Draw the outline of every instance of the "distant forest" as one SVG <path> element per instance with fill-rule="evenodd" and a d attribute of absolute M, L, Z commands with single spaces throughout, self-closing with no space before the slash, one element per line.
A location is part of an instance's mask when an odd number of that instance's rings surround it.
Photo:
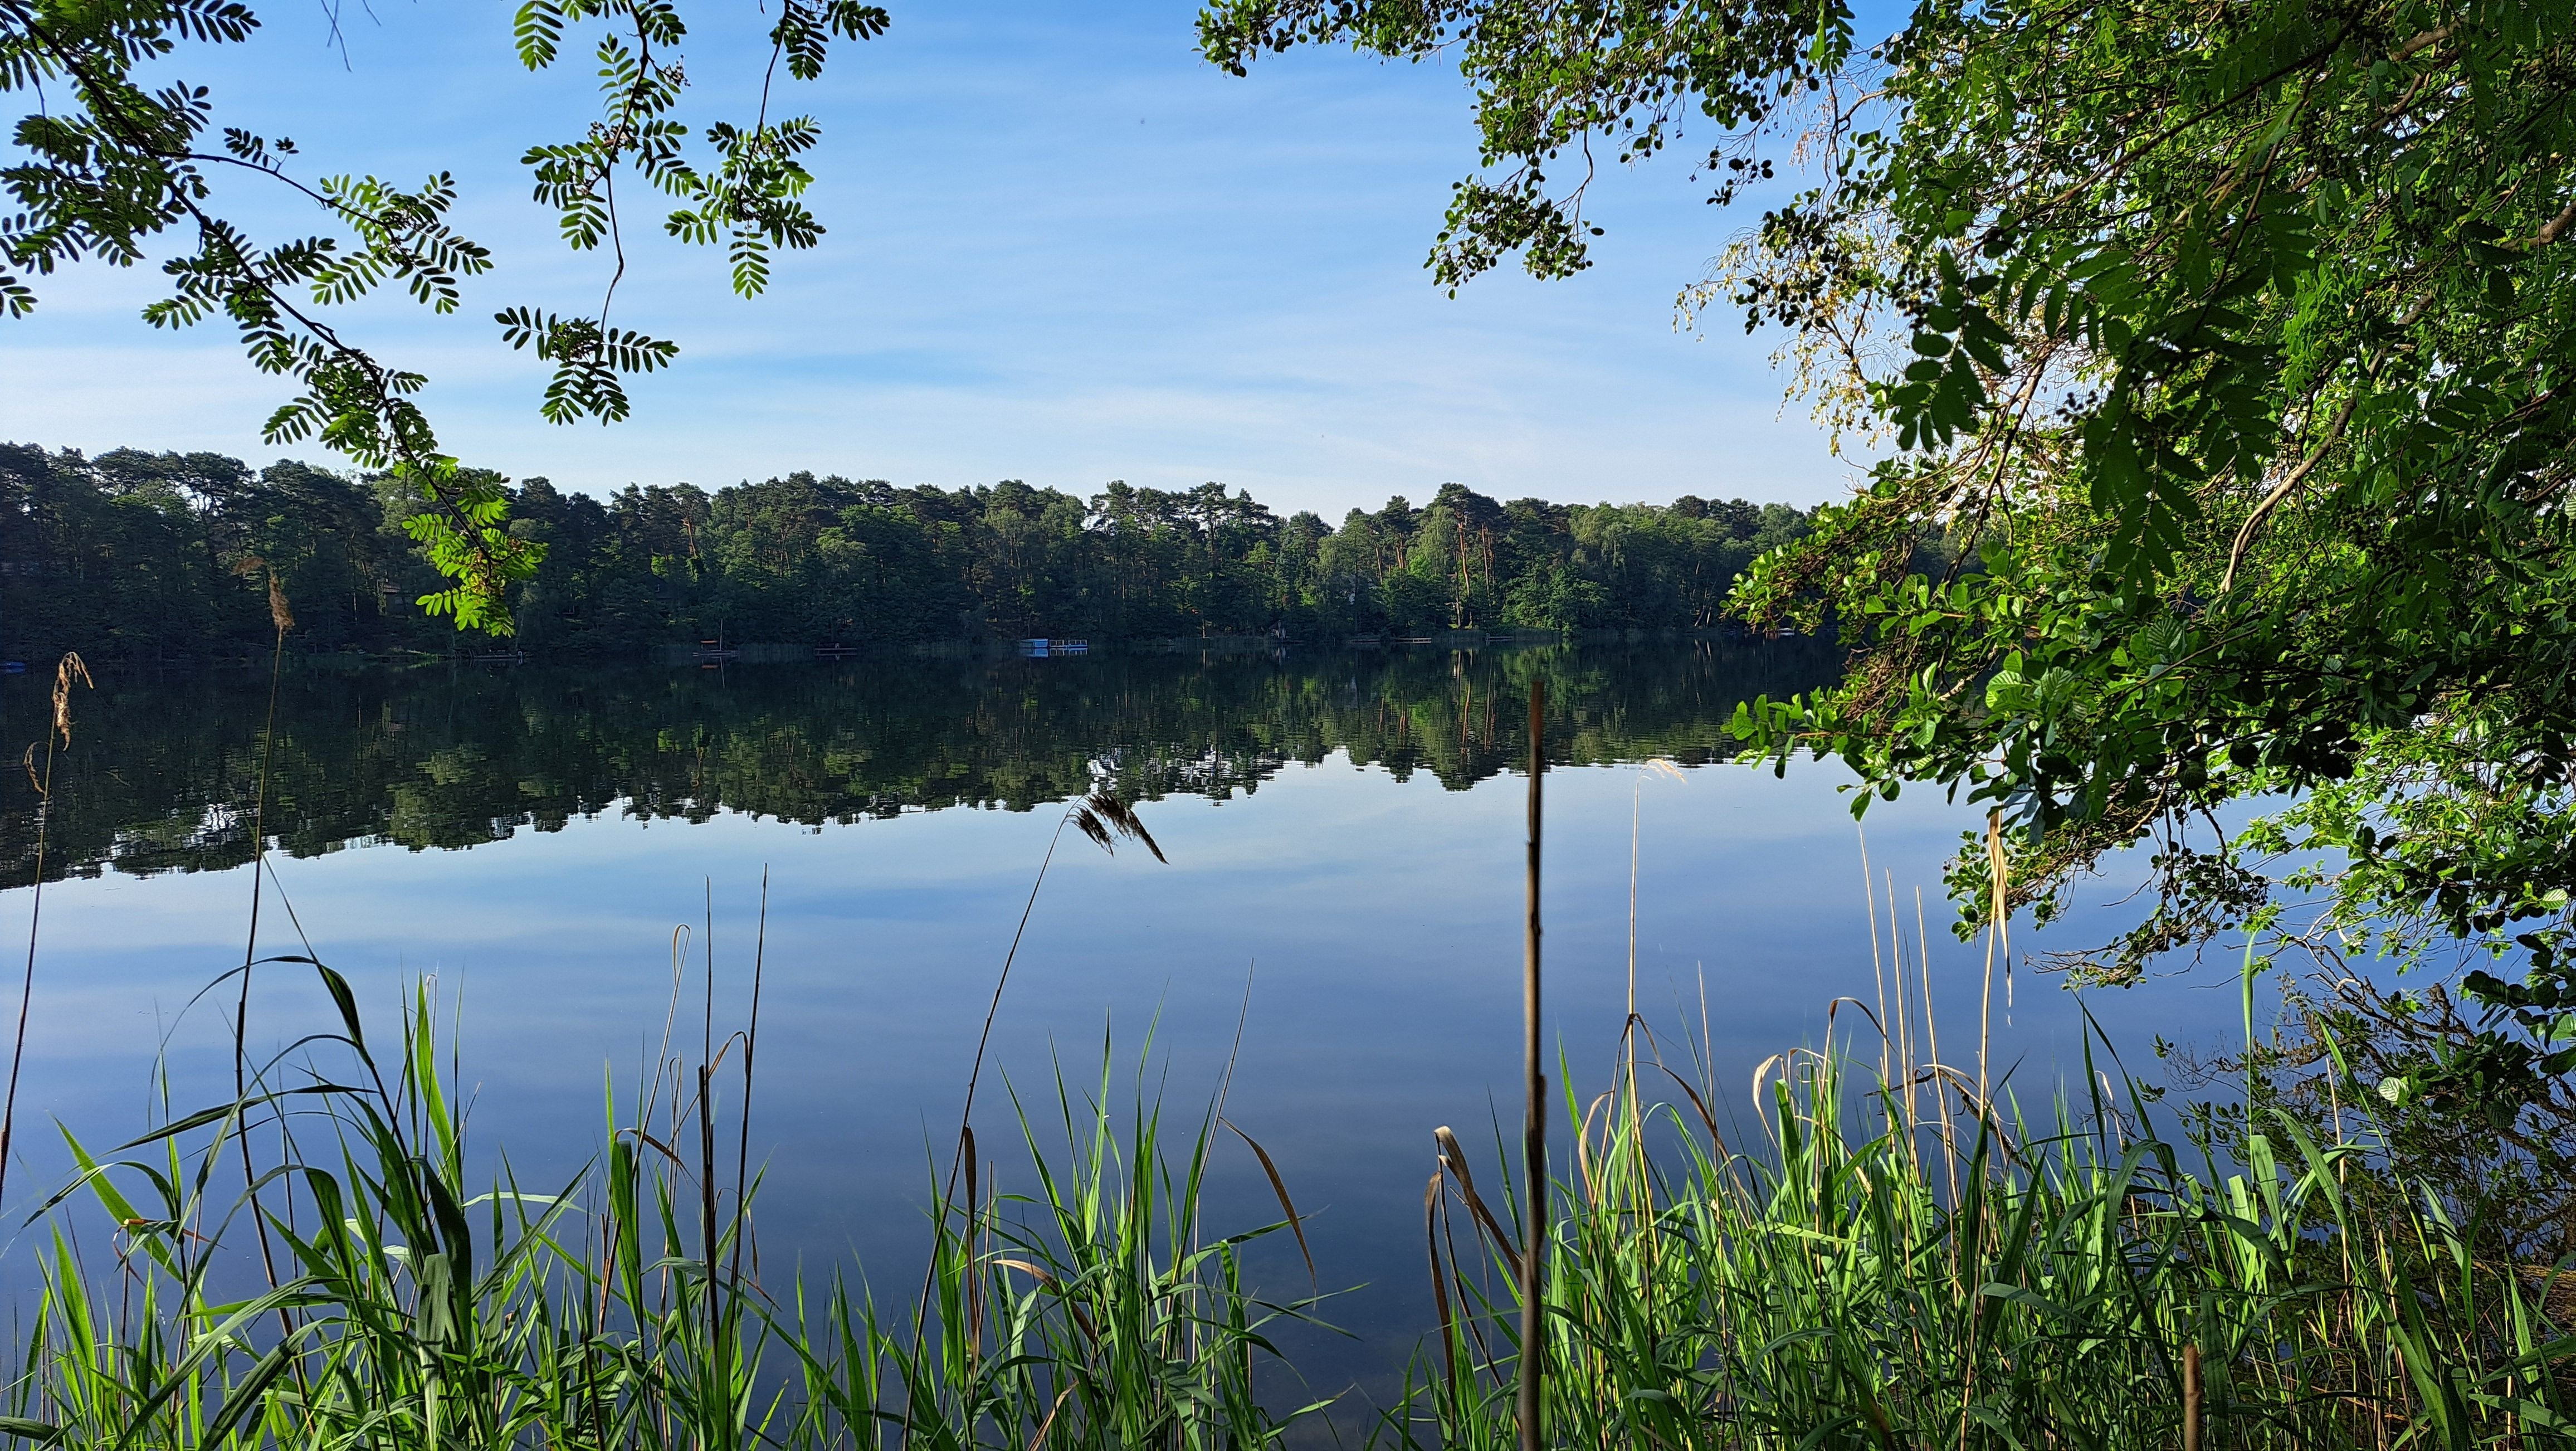
<path fill-rule="evenodd" d="M 548 546 L 541 572 L 515 603 L 522 648 L 555 656 L 624 654 L 718 635 L 737 643 L 904 645 L 1038 635 L 1128 639 L 1284 632 L 1300 640 L 1455 628 L 1705 629 L 1720 625 L 1731 584 L 1756 555 L 1805 531 L 1809 513 L 1784 505 L 1682 498 L 1667 506 L 1499 501 L 1451 483 L 1419 507 L 1400 497 L 1331 525 L 1310 511 L 1282 519 L 1244 492 L 1213 483 L 1180 493 L 1113 483 L 1088 499 L 1015 481 L 953 490 L 800 474 L 706 491 L 691 484 L 632 486 L 604 500 L 529 478 L 513 488 L 513 529 Z M 290 648 L 306 652 L 489 649 L 415 607 L 440 582 L 399 527 L 406 506 L 365 479 L 289 461 L 258 469 L 222 455 L 115 451 L 96 456 L 0 444 L 0 652 L 34 662 L 72 648 L 98 660 L 236 657 L 265 652 L 271 638 L 267 578 L 275 573 L 297 621 Z"/>

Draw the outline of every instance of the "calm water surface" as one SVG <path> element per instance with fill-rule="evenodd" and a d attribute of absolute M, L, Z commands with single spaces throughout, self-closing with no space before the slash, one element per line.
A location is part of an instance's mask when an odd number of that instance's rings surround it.
<path fill-rule="evenodd" d="M 917 1272 L 931 1140 L 947 1137 L 995 975 L 1068 796 L 1114 778 L 1170 857 L 1101 852 L 1069 833 L 1036 905 L 994 1036 L 993 1062 L 1021 1093 L 1050 1094 L 1054 1063 L 1092 1079 L 1106 1038 L 1129 1064 L 1152 1043 L 1154 1081 L 1195 1119 L 1238 1039 L 1228 1116 L 1268 1147 L 1312 1224 L 1310 1236 L 1344 1336 L 1306 1335 L 1296 1348 L 1316 1381 L 1385 1383 L 1429 1318 L 1418 1226 L 1435 1125 L 1488 1144 L 1510 1107 L 1518 1058 L 1523 726 L 1529 680 L 1549 680 L 1548 1029 L 1581 1076 L 1600 1077 L 1616 1043 L 1627 984 L 1632 811 L 1637 847 L 1635 972 L 1642 1008 L 1674 1042 L 1707 1026 L 1710 1079 L 1741 1113 L 1755 1063 L 1823 1035 L 1829 1002 L 1876 993 L 1860 838 L 1830 765 L 1773 775 L 1725 765 L 1725 722 L 1740 699 L 1815 685 L 1833 665 L 1812 643 L 785 665 L 708 671 L 476 669 L 291 673 L 282 687 L 268 831 L 279 845 L 260 946 L 331 961 L 388 1025 L 405 985 L 430 977 L 452 1008 L 480 1151 L 506 1150 L 524 1183 L 571 1173 L 601 1142 L 603 1081 L 631 1084 L 659 1042 L 673 990 L 673 929 L 691 928 L 688 992 L 698 998 L 710 919 L 719 1015 L 740 1020 L 768 878 L 756 1149 L 770 1164 L 758 1218 L 766 1272 L 862 1263 L 881 1287 Z M 76 736 L 59 774 L 47 886 L 21 1117 L 113 1143 L 157 1119 L 150 1069 L 165 1052 L 183 1109 L 229 1091 L 226 1020 L 190 997 L 242 957 L 265 678 L 116 676 L 75 700 Z M 1921 792 L 1870 811 L 1866 849 L 1914 938 L 1918 889 L 1949 1058 L 1974 1037 L 1982 951 L 1948 937 L 1938 871 L 1973 816 Z M 2235 987 L 2180 978 L 2096 1000 L 2137 1069 L 2152 1071 L 2148 1036 L 2222 1041 L 2239 1020 Z M 1999 1055 L 2028 1091 L 2056 1085 L 2082 1034 L 2077 997 L 2021 966 L 1998 1013 Z M 32 895 L 32 792 L 16 781 L 0 814 L 1 924 L 23 932 Z M 1225 1229 L 1277 1217 L 1255 1162 L 1233 1144 L 1220 1148 L 1211 1215 Z M 276 1045 L 328 1021 L 319 993 L 278 977 L 253 1009 L 252 1038 Z M 42 683 L 0 684 L 0 721 L 12 746 L 42 733 Z M 46 1135 L 26 1132 L 11 1199 L 44 1193 L 63 1171 Z M 2069 946 L 2118 922 L 2104 904 L 2017 948 Z M 1255 1268 L 1283 1292 L 1304 1286 L 1284 1240 Z M 989 1144 L 1009 1125 L 998 1093 L 976 1115 Z"/>

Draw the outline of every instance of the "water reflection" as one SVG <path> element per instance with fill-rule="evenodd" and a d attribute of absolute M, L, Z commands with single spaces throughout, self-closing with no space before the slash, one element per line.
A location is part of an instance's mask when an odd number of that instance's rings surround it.
<path fill-rule="evenodd" d="M 1737 701 L 1810 683 L 1827 664 L 1811 646 L 1637 648 L 842 665 L 708 672 L 419 672 L 287 680 L 270 825 L 286 847 L 261 931 L 271 950 L 313 950 L 348 974 L 375 1013 L 426 974 L 455 1002 L 477 1152 L 538 1180 L 575 1170 L 599 1145 L 603 1076 L 631 1085 L 665 1022 L 674 926 L 712 927 L 721 1001 L 738 1014 L 766 873 L 769 923 L 757 1141 L 770 1162 L 760 1232 L 771 1275 L 862 1261 L 889 1296 L 918 1274 L 929 1140 L 951 1133 L 979 1021 L 1056 816 L 1037 807 L 1117 773 L 1172 860 L 1068 848 L 1039 899 L 993 1043 L 998 1077 L 1042 1098 L 1055 1061 L 1086 1078 L 1109 1034 L 1130 1059 L 1153 1033 L 1176 1110 L 1204 1103 L 1242 1032 L 1228 1114 L 1268 1147 L 1296 1192 L 1327 1285 L 1365 1285 L 1330 1311 L 1356 1338 L 1314 1332 L 1295 1347 L 1319 1382 L 1386 1384 L 1427 1321 L 1419 1206 L 1434 1125 L 1490 1145 L 1518 1070 L 1522 783 L 1510 774 L 1528 678 L 1550 678 L 1549 1025 L 1583 1084 L 1609 1063 L 1627 985 L 1632 809 L 1637 811 L 1638 997 L 1668 1044 L 1705 1031 L 1720 1102 L 1747 1116 L 1753 1064 L 1820 1035 L 1831 999 L 1874 997 L 1874 928 L 1862 902 L 1859 842 L 1836 771 L 1705 769 L 1640 782 L 1637 758 L 1715 759 Z M 184 1108 L 229 1090 L 229 1032 L 219 1013 L 179 1008 L 243 954 L 250 802 L 265 681 L 112 679 L 88 699 L 60 776 L 57 846 L 86 878 L 48 887 L 21 1124 L 59 1121 L 110 1144 L 150 1122 L 149 1073 L 160 1059 Z M 1912 889 L 1925 886 L 1930 992 L 1947 1022 L 1975 1024 L 1981 955 L 1944 934 L 1937 870 L 1973 816 L 1920 793 L 1871 811 L 1867 847 L 1915 935 Z M 2001 1066 L 2042 1103 L 2083 1032 L 2071 998 L 2024 973 L 1996 1024 Z M 2238 997 L 2159 983 L 2118 998 L 2131 1043 L 2234 1031 Z M 251 1037 L 274 1046 L 329 1020 L 318 993 L 281 981 L 263 989 Z M 1276 1214 L 1256 1163 L 1220 1159 L 1210 1215 L 1237 1226 Z M 28 1133 L 26 1185 L 40 1193 L 63 1172 L 59 1147 Z M 0 695 L 17 740 L 40 728 L 41 688 Z M 1303 1291 L 1295 1250 L 1282 1242 L 1254 1270 Z M 7 819 L 9 859 L 27 874 L 24 796 Z M 1010 1139 L 1000 1095 L 983 1127 L 988 1144 Z M 331 850 L 370 840 L 465 851 Z M 0 1260 L 0 1279 L 25 1273 L 24 1243 Z M 2064 931 L 2098 929 L 2079 903 Z"/>
<path fill-rule="evenodd" d="M 1664 755 L 1694 764 L 1725 753 L 1724 719 L 1751 693 L 1800 689 L 1828 677 L 1834 657 L 1814 641 L 1299 654 L 1108 655 L 1044 661 L 874 661 L 688 671 L 453 667 L 347 673 L 299 667 L 280 684 L 267 828 L 275 845 L 298 857 L 371 841 L 422 849 L 468 847 L 606 812 L 704 822 L 724 810 L 812 825 L 962 805 L 1026 809 L 1085 793 L 1104 772 L 1134 799 L 1250 792 L 1290 762 L 1315 763 L 1335 752 L 1404 780 L 1420 770 L 1459 790 L 1524 760 L 1526 682 L 1549 680 L 1551 760 L 1586 764 Z M 239 674 L 124 674 L 75 699 L 78 746 L 61 757 L 47 875 L 223 869 L 248 861 L 268 680 Z M 0 886 L 34 879 L 33 793 L 20 783 L 0 811 Z M 37 739 L 48 707 L 43 682 L 25 677 L 0 688 L 0 740 Z"/>

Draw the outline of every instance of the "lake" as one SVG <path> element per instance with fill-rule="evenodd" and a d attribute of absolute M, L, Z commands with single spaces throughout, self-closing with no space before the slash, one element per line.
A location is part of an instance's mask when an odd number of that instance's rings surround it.
<path fill-rule="evenodd" d="M 917 1273 L 933 1145 L 949 1141 L 986 1004 L 1024 908 L 1029 924 L 997 1022 L 978 1127 L 990 1145 L 1011 1129 L 1002 1076 L 1024 1097 L 1097 1080 L 1104 1041 L 1194 1124 L 1232 1058 L 1227 1117 L 1267 1148 L 1304 1213 L 1339 1333 L 1301 1332 L 1291 1346 L 1315 1383 L 1384 1389 L 1430 1318 L 1419 1226 L 1435 1125 L 1487 1146 L 1517 1117 L 1527 684 L 1546 679 L 1548 1030 L 1582 1085 L 1606 1074 L 1625 1012 L 1633 879 L 1636 993 L 1674 1061 L 1749 1124 L 1751 1073 L 1772 1052 L 1821 1041 L 1836 997 L 1875 1004 L 1891 933 L 1928 941 L 1934 1016 L 1954 1061 L 1972 1057 L 1986 947 L 1950 937 L 1939 868 L 1981 816 L 1922 791 L 1874 807 L 1856 829 L 1838 766 L 1802 762 L 1781 776 L 1725 764 L 1736 703 L 1825 681 L 1836 661 L 1812 640 L 817 663 L 717 668 L 291 668 L 278 689 L 261 950 L 314 953 L 347 974 L 382 1027 L 411 983 L 432 978 L 448 1010 L 479 1154 L 531 1183 L 569 1175 L 602 1141 L 604 1084 L 648 1073 L 673 1000 L 674 929 L 686 929 L 686 989 L 697 1002 L 710 947 L 721 1025 L 741 1022 L 758 953 L 763 996 L 753 1148 L 770 1165 L 757 1217 L 766 1276 L 863 1264 L 890 1299 Z M 113 1143 L 159 1119 L 151 1071 L 162 1054 L 181 1110 L 229 1096 L 229 1010 L 188 1000 L 242 958 L 267 677 L 111 673 L 74 699 L 74 741 L 59 761 L 45 890 L 11 1209 L 59 1184 L 66 1162 L 47 1121 Z M 1995 1051 L 2029 1101 L 2081 1062 L 2082 1002 L 2024 961 L 1996 978 Z M 2243 1028 L 2233 979 L 2173 978 L 2099 996 L 2130 1067 L 2152 1078 L 2151 1037 L 2224 1043 Z M 1030 888 L 1070 799 L 1107 780 L 1132 801 L 1169 861 L 1064 835 L 1032 909 Z M 308 978 L 268 968 L 248 1032 L 273 1048 L 330 1020 Z M 0 814 L 7 928 L 23 933 L 32 901 L 34 794 L 17 779 Z M 1257 1162 L 1228 1137 L 1208 1202 L 1220 1228 L 1278 1217 Z M 2090 944 L 2126 921 L 2109 880 L 2017 953 Z M 1 741 L 41 738 L 46 685 L 32 676 L 0 683 Z M 1252 1268 L 1283 1295 L 1305 1289 L 1294 1246 L 1269 1240 Z M 1864 895 L 1863 849 L 1881 884 L 1875 921 Z M 23 1284 L 27 1244 L 0 1269 Z M 1704 1024 L 1709 1062 L 1685 1061 Z"/>

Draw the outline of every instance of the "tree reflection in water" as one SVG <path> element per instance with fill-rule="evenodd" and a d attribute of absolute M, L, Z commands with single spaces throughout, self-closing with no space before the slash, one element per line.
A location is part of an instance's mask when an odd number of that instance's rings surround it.
<path fill-rule="evenodd" d="M 1546 678 L 1551 760 L 1575 765 L 1663 756 L 1694 764 L 1730 753 L 1725 723 L 1740 700 L 1808 688 L 1830 678 L 1837 655 L 1815 640 L 1674 642 L 1289 653 L 1111 654 L 1055 660 L 872 659 L 700 670 L 539 666 L 334 670 L 307 663 L 282 681 L 268 820 L 275 848 L 302 857 L 363 843 L 459 849 L 604 813 L 703 821 L 728 810 L 816 825 L 958 806 L 1027 810 L 1088 792 L 1104 774 L 1130 799 L 1250 792 L 1289 762 L 1315 763 L 1336 751 L 1404 778 L 1421 770 L 1460 790 L 1521 760 L 1527 681 Z M 78 740 L 59 760 L 48 876 L 214 870 L 248 862 L 266 678 L 235 673 L 109 674 L 78 705 Z M 36 795 L 23 781 L 0 794 L 0 886 L 32 881 Z M 0 688 L 0 743 L 37 739 L 47 705 L 34 674 Z"/>

